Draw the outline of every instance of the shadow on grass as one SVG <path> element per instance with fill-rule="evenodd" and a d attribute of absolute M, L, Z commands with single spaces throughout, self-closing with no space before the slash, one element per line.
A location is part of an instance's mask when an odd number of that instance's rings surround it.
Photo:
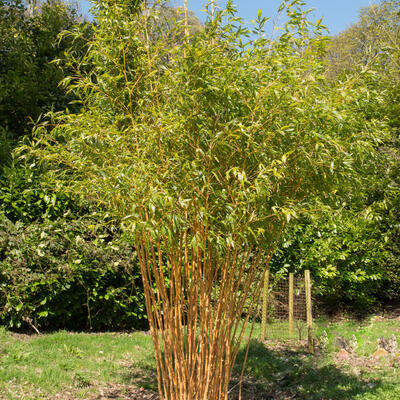
<path fill-rule="evenodd" d="M 379 386 L 379 381 L 364 380 L 360 377 L 344 371 L 321 355 L 310 355 L 303 351 L 292 351 L 282 348 L 276 349 L 269 349 L 258 341 L 252 341 L 249 348 L 249 352 L 245 372 L 245 376 L 242 396 L 243 400 L 264 399 L 293 399 L 316 400 L 349 400 L 356 396 L 366 392 L 371 393 Z M 239 376 L 245 353 L 245 349 L 238 354 L 234 375 Z M 233 394 L 232 400 L 239 398 Z M 236 388 L 231 391 L 238 392 Z M 251 395 L 246 395 L 247 391 Z"/>
<path fill-rule="evenodd" d="M 137 363 L 129 367 L 128 366 L 122 376 L 124 383 L 128 384 L 132 384 L 150 391 L 157 392 L 158 388 L 157 383 L 157 375 L 155 367 L 146 364 Z"/>

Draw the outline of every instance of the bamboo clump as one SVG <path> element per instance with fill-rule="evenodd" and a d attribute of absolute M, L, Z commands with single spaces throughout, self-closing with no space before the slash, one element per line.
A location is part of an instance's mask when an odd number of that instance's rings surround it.
<path fill-rule="evenodd" d="M 272 251 L 276 246 L 285 223 L 315 206 L 315 198 L 336 188 L 336 183 L 347 176 L 352 155 L 371 147 L 360 145 L 373 129 L 363 117 L 353 120 L 347 116 L 359 104 L 358 87 L 323 86 L 324 72 L 319 28 L 307 21 L 307 12 L 301 11 L 300 0 L 290 2 L 286 10 L 289 21 L 281 38 L 266 40 L 262 37 L 267 19 L 259 16 L 255 30 L 261 37 L 244 44 L 243 38 L 255 35 L 243 28 L 232 4 L 228 2 L 226 10 L 220 10 L 213 1 L 209 2 L 208 19 L 198 34 L 189 36 L 188 3 L 184 1 L 184 19 L 162 24 L 162 1 L 153 1 L 151 7 L 145 2 L 133 13 L 124 1 L 99 5 L 98 26 L 89 42 L 87 55 L 79 65 L 77 77 L 64 84 L 85 100 L 79 114 L 53 115 L 57 124 L 49 136 L 47 124 L 36 130 L 40 139 L 34 151 L 60 174 L 63 185 L 67 183 L 71 191 L 100 204 L 110 211 L 135 243 L 140 263 L 150 327 L 154 343 L 160 396 L 162 400 L 225 400 L 235 360 L 249 320 L 257 302 Z M 265 305 L 267 311 L 268 276 L 265 281 Z M 73 68 L 77 61 L 70 54 Z"/>
<path fill-rule="evenodd" d="M 145 231 L 137 238 L 138 252 L 146 297 L 146 302 L 156 358 L 159 389 L 162 400 L 220 400 L 227 399 L 229 382 L 245 329 L 256 305 L 262 282 L 264 259 L 261 252 L 254 252 L 253 248 L 241 242 L 239 238 L 235 238 L 235 247 L 227 247 L 225 252 L 217 251 L 207 233 L 207 227 L 198 225 L 180 233 L 175 241 L 165 236 L 155 239 Z M 191 244 L 193 237 L 200 238 L 202 244 L 196 245 Z M 257 286 L 252 285 L 257 280 Z"/>

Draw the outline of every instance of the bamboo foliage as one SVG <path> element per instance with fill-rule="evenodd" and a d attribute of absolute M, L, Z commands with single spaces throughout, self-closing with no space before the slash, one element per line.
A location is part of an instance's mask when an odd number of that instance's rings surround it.
<path fill-rule="evenodd" d="M 350 81 L 334 86 L 324 84 L 323 54 L 325 42 L 320 25 L 308 22 L 300 0 L 283 3 L 281 10 L 287 13 L 287 22 L 280 37 L 270 41 L 263 35 L 267 20 L 259 14 L 252 32 L 242 28 L 231 1 L 222 11 L 210 2 L 209 17 L 203 29 L 188 37 L 187 21 L 178 21 L 167 31 L 158 30 L 158 6 L 132 14 L 126 2 L 99 3 L 95 35 L 85 60 L 69 59 L 77 74 L 64 83 L 84 99 L 81 113 L 54 115 L 55 128 L 47 134 L 47 127 L 37 128 L 37 141 L 29 151 L 38 153 L 49 169 L 49 177 L 68 188 L 104 205 L 110 215 L 118 218 L 138 251 L 157 366 L 160 397 L 166 400 L 226 400 L 233 366 L 263 283 L 263 276 L 284 226 L 317 197 L 349 182 L 354 162 L 360 162 L 374 150 L 369 136 L 379 130 L 379 124 L 353 112 L 366 90 Z M 245 42 L 251 33 L 256 39 Z"/>

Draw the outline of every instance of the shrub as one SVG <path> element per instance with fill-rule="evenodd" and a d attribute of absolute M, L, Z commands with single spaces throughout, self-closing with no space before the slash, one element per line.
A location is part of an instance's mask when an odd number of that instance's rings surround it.
<path fill-rule="evenodd" d="M 46 220 L 25 225 L 20 222 L 13 223 L 0 213 L 0 297 L 1 323 L 11 328 L 25 329 L 30 326 L 45 330 L 63 329 L 78 330 L 113 330 L 142 328 L 146 326 L 142 285 L 136 255 L 133 249 L 114 232 L 99 225 L 95 219 L 88 216 L 71 221 L 63 218 L 54 221 Z"/>
<path fill-rule="evenodd" d="M 66 218 L 72 220 L 76 217 L 83 216 L 90 213 L 90 205 L 86 202 L 82 202 L 77 196 L 73 196 L 67 193 L 61 188 L 55 188 L 44 184 L 43 179 L 43 172 L 32 159 L 27 164 L 19 163 L 4 168 L 2 177 L 0 177 L 0 209 L 9 220 L 13 222 L 19 222 L 25 224 L 41 221 L 48 219 L 53 221 L 59 218 Z"/>
<path fill-rule="evenodd" d="M 338 210 L 329 209 L 317 218 L 302 218 L 288 230 L 281 244 L 272 261 L 271 268 L 273 272 L 299 272 L 309 268 L 313 278 L 314 291 L 322 305 L 334 310 L 347 309 L 356 312 L 361 312 L 369 310 L 371 306 L 377 303 L 381 291 L 388 278 L 386 268 L 386 262 L 388 255 L 386 247 L 387 238 L 380 230 L 379 218 L 371 214 L 342 209 Z"/>

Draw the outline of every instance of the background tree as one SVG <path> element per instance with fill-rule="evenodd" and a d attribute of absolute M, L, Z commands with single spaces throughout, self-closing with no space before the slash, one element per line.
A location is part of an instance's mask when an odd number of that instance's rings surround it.
<path fill-rule="evenodd" d="M 384 76 L 391 70 L 398 68 L 398 56 L 399 22 L 400 3 L 396 0 L 384 0 L 379 3 L 370 6 L 361 8 L 358 21 L 342 32 L 332 38 L 327 54 L 329 62 L 329 72 L 335 76 L 345 71 L 352 71 L 360 66 L 367 66 L 372 64 L 375 60 L 379 60 L 379 65 L 382 69 L 381 72 Z"/>
<path fill-rule="evenodd" d="M 362 81 L 377 94 L 375 98 L 362 102 L 365 118 L 370 120 L 377 119 L 388 122 L 390 128 L 384 141 L 380 143 L 377 157 L 372 157 L 358 167 L 360 181 L 357 188 L 331 201 L 330 208 L 324 208 L 319 218 L 301 220 L 281 244 L 279 252 L 273 262 L 274 271 L 310 269 L 314 272 L 315 283 L 321 295 L 320 299 L 333 311 L 337 311 L 337 306 L 363 312 L 369 310 L 371 305 L 399 301 L 398 282 L 400 264 L 399 239 L 399 200 L 400 196 L 399 167 L 399 83 L 400 6 L 398 1 L 384 1 L 379 4 L 361 9 L 359 21 L 331 40 L 327 51 L 327 79 L 341 80 L 351 76 Z"/>
<path fill-rule="evenodd" d="M 59 2 L 50 1 L 40 4 L 34 14 L 27 13 L 24 5 L 18 0 L 1 0 L 0 6 L 0 128 L 2 140 L 16 141 L 24 135 L 29 134 L 38 117 L 52 109 L 56 111 L 65 109 L 74 98 L 67 94 L 64 89 L 59 86 L 60 81 L 71 72 L 51 62 L 55 59 L 64 57 L 64 52 L 73 46 L 73 53 L 81 53 L 85 51 L 84 41 L 73 43 L 66 37 L 59 40 L 58 36 L 62 31 L 70 29 L 76 24 L 83 22 L 75 8 Z M 86 37 L 90 34 L 87 28 L 84 33 Z"/>

